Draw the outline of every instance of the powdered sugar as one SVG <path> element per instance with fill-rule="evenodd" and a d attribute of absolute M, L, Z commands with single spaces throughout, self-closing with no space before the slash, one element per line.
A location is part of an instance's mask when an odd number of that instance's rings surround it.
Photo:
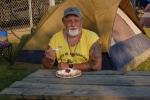
<path fill-rule="evenodd" d="M 74 70 L 70 68 L 69 67 L 70 71 L 69 73 L 67 72 L 65 71 L 67 70 L 60 70 L 56 71 L 59 73 L 57 74 L 63 74 L 68 75 L 66 74 L 72 74 L 77 73 L 77 70 Z"/>

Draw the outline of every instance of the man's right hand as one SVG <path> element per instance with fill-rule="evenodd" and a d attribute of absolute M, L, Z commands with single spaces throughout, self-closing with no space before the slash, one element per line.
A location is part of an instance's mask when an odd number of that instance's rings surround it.
<path fill-rule="evenodd" d="M 45 57 L 49 60 L 49 64 L 50 62 L 51 64 L 55 62 L 56 56 L 56 51 L 51 48 L 50 48 L 46 50 L 45 51 Z"/>

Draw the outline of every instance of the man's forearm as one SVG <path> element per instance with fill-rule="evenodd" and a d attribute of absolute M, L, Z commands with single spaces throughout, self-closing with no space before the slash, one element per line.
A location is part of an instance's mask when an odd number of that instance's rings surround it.
<path fill-rule="evenodd" d="M 44 67 L 48 69 L 48 68 L 52 68 L 54 63 L 54 61 L 49 60 L 49 59 L 45 57 L 42 59 L 42 63 Z"/>
<path fill-rule="evenodd" d="M 96 59 L 98 60 L 95 60 L 83 63 L 79 64 L 73 64 L 73 69 L 79 69 L 83 71 L 95 70 L 96 71 L 101 69 L 102 68 L 101 59 Z M 95 64 L 95 62 L 96 62 L 96 63 Z"/>

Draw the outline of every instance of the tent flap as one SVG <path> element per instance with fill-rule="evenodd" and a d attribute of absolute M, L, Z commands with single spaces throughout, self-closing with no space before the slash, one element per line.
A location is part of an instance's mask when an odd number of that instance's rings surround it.
<path fill-rule="evenodd" d="M 116 67 L 117 67 L 117 70 L 125 69 L 123 70 L 129 69 L 127 70 L 134 68 L 140 63 L 144 61 L 149 57 L 150 57 L 150 53 L 145 56 L 144 57 L 145 52 L 148 52 L 150 48 L 150 42 L 145 36 L 142 32 L 141 34 L 138 34 L 130 38 L 116 44 L 112 46 L 111 45 L 110 51 L 110 55 L 111 59 Z M 126 65 L 130 66 L 130 68 L 124 66 L 128 66 Z M 137 58 L 141 58 L 139 59 L 137 61 Z M 132 63 L 135 62 L 134 64 Z"/>

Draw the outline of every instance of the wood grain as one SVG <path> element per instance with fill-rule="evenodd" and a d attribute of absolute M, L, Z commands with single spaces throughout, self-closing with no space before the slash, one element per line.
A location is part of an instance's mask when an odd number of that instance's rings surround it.
<path fill-rule="evenodd" d="M 29 99 L 34 100 L 32 99 L 51 100 L 102 100 L 150 100 L 150 72 L 134 71 L 129 72 L 113 71 L 100 71 L 82 72 L 82 75 L 78 77 L 74 78 L 67 79 L 65 78 L 59 78 L 54 74 L 56 74 L 56 70 L 46 70 L 42 69 L 44 70 L 39 70 L 34 73 L 31 74 L 22 80 L 21 81 L 17 81 L 11 85 L 7 88 L 0 92 L 0 97 L 3 98 L 13 98 L 29 100 Z"/>

